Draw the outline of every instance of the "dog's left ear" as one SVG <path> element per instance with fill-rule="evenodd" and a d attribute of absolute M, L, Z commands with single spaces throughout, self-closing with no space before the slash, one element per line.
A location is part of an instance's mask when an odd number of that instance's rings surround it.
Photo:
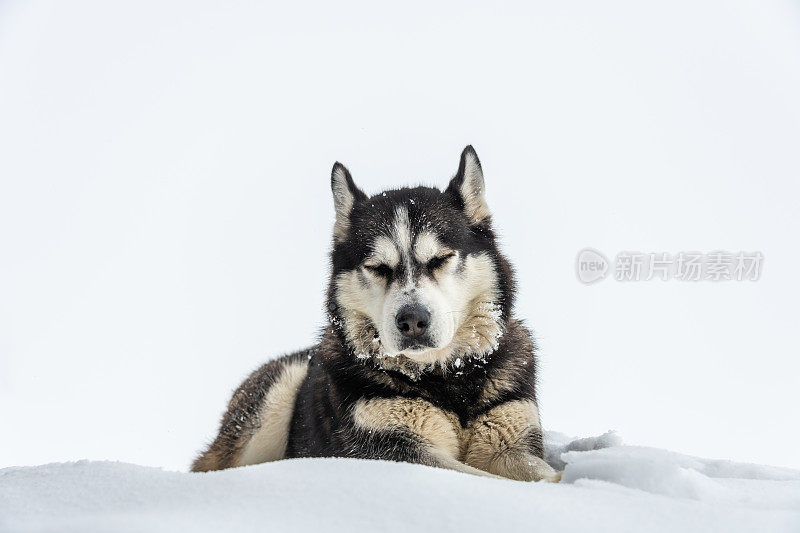
<path fill-rule="evenodd" d="M 483 174 L 480 162 L 474 148 L 470 144 L 462 151 L 459 167 L 457 172 L 450 182 L 445 192 L 454 196 L 459 202 L 472 225 L 477 225 L 489 220 L 490 214 L 485 198 L 485 190 Z"/>
<path fill-rule="evenodd" d="M 333 195 L 336 218 L 334 226 L 334 239 L 337 241 L 344 241 L 347 237 L 350 224 L 350 217 L 352 209 L 356 202 L 366 200 L 367 195 L 356 186 L 347 168 L 337 161 L 333 167 L 331 175 L 331 187 Z"/>

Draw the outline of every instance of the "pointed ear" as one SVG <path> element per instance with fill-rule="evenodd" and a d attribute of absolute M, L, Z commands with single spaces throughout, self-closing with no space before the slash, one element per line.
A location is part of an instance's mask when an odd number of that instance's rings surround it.
<path fill-rule="evenodd" d="M 333 167 L 331 177 L 331 185 L 333 196 L 336 218 L 334 226 L 334 240 L 339 242 L 346 239 L 350 224 L 350 216 L 352 209 L 356 202 L 367 199 L 366 194 L 357 188 L 349 172 L 345 166 L 338 162 L 336 162 Z"/>
<path fill-rule="evenodd" d="M 488 220 L 490 215 L 484 194 L 485 190 L 483 174 L 480 162 L 476 153 L 472 146 L 467 146 L 462 153 L 458 170 L 445 192 L 454 196 L 459 200 L 462 207 L 471 224 L 476 225 Z"/>

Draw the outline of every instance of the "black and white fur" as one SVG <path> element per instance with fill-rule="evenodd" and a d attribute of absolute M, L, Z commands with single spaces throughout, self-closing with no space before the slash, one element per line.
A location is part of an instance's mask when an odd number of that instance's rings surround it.
<path fill-rule="evenodd" d="M 351 457 L 413 462 L 476 474 L 523 480 L 558 480 L 560 475 L 544 462 L 542 436 L 536 393 L 536 361 L 531 333 L 512 315 L 514 281 L 511 266 L 498 249 L 484 192 L 483 172 L 475 151 L 469 145 L 462 153 L 458 170 L 445 191 L 427 187 L 403 188 L 368 197 L 356 185 L 345 166 L 335 163 L 331 181 L 336 214 L 327 305 L 329 320 L 317 346 L 270 361 L 254 372 L 233 394 L 216 440 L 194 461 L 193 471 L 207 471 L 296 457 Z"/>

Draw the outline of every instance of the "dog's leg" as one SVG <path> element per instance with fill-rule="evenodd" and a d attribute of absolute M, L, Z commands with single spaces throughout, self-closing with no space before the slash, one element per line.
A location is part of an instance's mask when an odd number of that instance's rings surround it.
<path fill-rule="evenodd" d="M 365 399 L 357 401 L 352 412 L 353 430 L 348 433 L 350 454 L 354 457 L 410 462 L 454 470 L 480 476 L 493 477 L 497 476 L 464 463 L 458 460 L 461 451 L 460 434 L 462 430 L 457 417 L 423 400 L 398 397 Z"/>
<path fill-rule="evenodd" d="M 542 434 L 539 419 L 538 408 L 534 402 L 525 400 L 507 402 L 493 408 L 475 419 L 469 424 L 465 458 L 467 464 L 503 477 L 524 481 L 535 481 L 544 480 L 556 482 L 560 481 L 561 473 L 557 472 L 542 459 L 543 451 Z"/>
<path fill-rule="evenodd" d="M 250 375 L 235 392 L 229 403 L 227 411 L 223 417 L 218 435 L 211 445 L 196 459 L 191 468 L 192 472 L 203 472 L 277 460 L 284 457 L 291 418 L 298 389 L 307 373 L 308 361 L 303 352 L 266 363 Z"/>

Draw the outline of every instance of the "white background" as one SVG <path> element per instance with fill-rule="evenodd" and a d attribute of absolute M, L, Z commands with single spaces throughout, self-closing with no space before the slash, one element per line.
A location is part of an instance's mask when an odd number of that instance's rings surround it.
<path fill-rule="evenodd" d="M 628 443 L 658 446 L 704 456 L 798 467 L 800 251 L 800 10 L 793 2 L 554 2 L 433 5 L 429 3 L 301 4 L 253 2 L 4 2 L 0 6 L 0 462 L 0 466 L 80 459 L 114 459 L 183 469 L 212 435 L 231 391 L 249 371 L 271 356 L 310 345 L 321 326 L 332 215 L 328 173 L 335 159 L 345 162 L 367 192 L 411 183 L 446 185 L 464 145 L 472 142 L 484 164 L 488 197 L 505 250 L 517 267 L 520 290 L 517 311 L 535 329 L 541 348 L 541 404 L 545 428 L 581 435 L 617 429 Z M 586 287 L 575 279 L 574 256 L 588 245 L 613 257 L 618 251 L 759 250 L 766 256 L 760 282 L 604 282 Z"/>

